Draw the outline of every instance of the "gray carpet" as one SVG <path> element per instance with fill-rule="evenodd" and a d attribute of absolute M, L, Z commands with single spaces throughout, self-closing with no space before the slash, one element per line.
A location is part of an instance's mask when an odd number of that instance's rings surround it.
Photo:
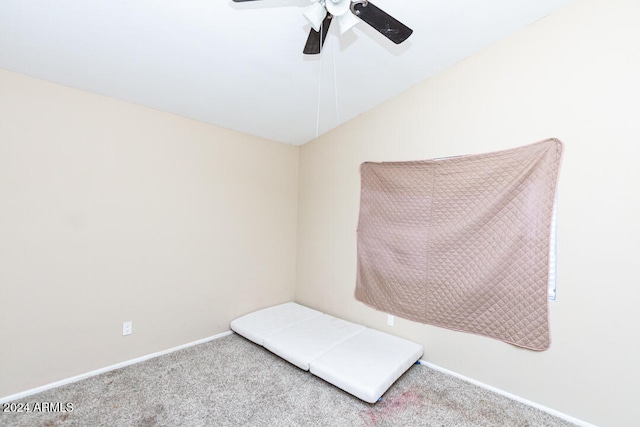
<path fill-rule="evenodd" d="M 414 366 L 393 385 L 380 402 L 374 405 L 363 402 L 306 372 L 297 368 L 236 334 L 31 396 L 13 403 L 57 402 L 73 404 L 73 412 L 0 413 L 1 426 L 288 426 L 524 426 L 572 426 L 572 424 L 540 411 L 424 366 Z"/>

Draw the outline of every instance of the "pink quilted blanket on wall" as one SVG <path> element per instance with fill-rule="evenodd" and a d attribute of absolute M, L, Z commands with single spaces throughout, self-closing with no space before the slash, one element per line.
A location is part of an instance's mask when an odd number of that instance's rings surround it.
<path fill-rule="evenodd" d="M 419 322 L 490 337 L 533 350 L 544 350 L 550 347 L 548 295 L 550 232 L 557 181 L 563 146 L 559 140 L 551 139 L 522 147 L 498 152 L 427 161 L 364 163 L 361 167 L 361 199 L 358 229 L 358 265 L 355 298 L 379 310 Z"/>

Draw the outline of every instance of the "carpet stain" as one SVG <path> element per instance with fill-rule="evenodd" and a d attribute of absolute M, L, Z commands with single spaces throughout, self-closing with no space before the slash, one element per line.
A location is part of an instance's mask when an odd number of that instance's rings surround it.
<path fill-rule="evenodd" d="M 397 396 L 384 399 L 361 413 L 360 415 L 366 426 L 382 426 L 395 417 L 399 413 L 406 411 L 409 407 L 415 407 L 419 406 L 422 400 L 420 394 L 410 388 Z"/>
<path fill-rule="evenodd" d="M 141 427 L 147 427 L 156 426 L 158 421 L 156 415 L 152 415 L 146 417 L 142 419 L 138 425 Z"/>
<path fill-rule="evenodd" d="M 42 423 L 42 427 L 56 427 L 60 426 L 65 425 L 65 423 L 69 417 L 69 413 L 66 413 L 59 416 L 52 420 L 47 420 Z"/>
<path fill-rule="evenodd" d="M 162 404 L 156 404 L 151 406 L 148 411 L 140 413 L 141 417 L 136 422 L 136 426 L 141 427 L 151 427 L 156 426 L 160 424 L 160 420 L 166 418 L 166 407 Z"/>

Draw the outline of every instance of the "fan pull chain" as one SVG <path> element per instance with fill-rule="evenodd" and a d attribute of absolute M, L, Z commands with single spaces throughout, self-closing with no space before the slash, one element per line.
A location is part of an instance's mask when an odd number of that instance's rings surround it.
<path fill-rule="evenodd" d="M 337 82 L 336 59 L 336 51 L 338 47 L 338 38 L 336 34 L 335 40 L 332 43 L 333 63 L 334 85 L 334 96 L 335 100 L 336 118 L 336 127 L 340 124 L 338 104 L 338 91 Z M 336 28 L 334 25 L 334 32 L 338 30 Z"/>
<path fill-rule="evenodd" d="M 315 137 L 316 139 L 319 135 L 320 114 L 321 94 L 322 72 L 322 58 L 320 58 L 319 65 L 318 92 L 317 107 L 316 128 Z M 320 30 L 321 35 L 324 29 L 321 23 Z M 322 36 L 321 38 L 320 45 L 322 50 Z"/>
<path fill-rule="evenodd" d="M 340 124 L 339 104 L 338 93 L 336 51 L 339 47 L 337 42 L 338 38 L 337 35 L 331 43 L 331 47 L 333 60 L 333 69 L 334 91 L 336 122 L 336 126 Z M 321 102 L 322 86 L 322 72 L 324 59 L 321 56 L 319 63 L 319 71 L 317 109 L 315 139 L 319 136 Z M 327 41 L 323 42 L 321 37 L 321 51 Z M 321 35 L 324 30 L 323 24 L 321 24 L 320 31 Z M 333 30 L 337 32 L 337 29 Z"/>

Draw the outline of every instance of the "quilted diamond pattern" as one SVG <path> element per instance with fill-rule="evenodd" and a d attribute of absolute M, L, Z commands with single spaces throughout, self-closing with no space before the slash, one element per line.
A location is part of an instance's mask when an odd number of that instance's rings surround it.
<path fill-rule="evenodd" d="M 551 222 L 558 174 L 563 148 L 560 140 L 550 139 L 523 147 L 498 152 L 436 160 L 406 162 L 364 163 L 361 168 L 362 189 L 358 233 L 358 264 L 355 296 L 359 300 L 377 309 L 413 320 L 446 328 L 487 336 L 533 350 L 546 350 L 550 345 L 547 287 L 549 272 L 549 253 Z"/>

